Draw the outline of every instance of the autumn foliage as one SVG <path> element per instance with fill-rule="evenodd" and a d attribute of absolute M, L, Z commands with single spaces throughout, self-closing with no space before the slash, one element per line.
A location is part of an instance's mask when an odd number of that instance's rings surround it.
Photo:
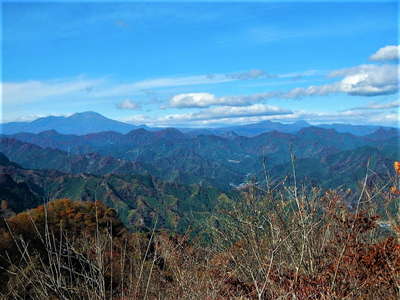
<path fill-rule="evenodd" d="M 374 200 L 397 202 L 399 197 L 387 190 L 369 186 L 366 180 L 362 193 L 349 202 L 350 191 L 324 191 L 284 186 L 273 191 L 251 186 L 237 199 L 221 196 L 215 211 L 209 218 L 203 231 L 196 236 L 174 234 L 154 228 L 153 232 L 141 233 L 128 232 L 112 210 L 97 202 L 77 202 L 61 199 L 8 219 L 0 223 L 0 294 L 5 299 L 201 299 L 400 299 L 400 233 L 398 210 L 384 216 L 374 204 Z"/>

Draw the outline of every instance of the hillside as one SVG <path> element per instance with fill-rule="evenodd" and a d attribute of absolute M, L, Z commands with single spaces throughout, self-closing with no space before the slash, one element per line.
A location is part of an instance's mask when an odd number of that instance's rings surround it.
<path fill-rule="evenodd" d="M 195 224 L 202 221 L 202 215 L 212 210 L 220 193 L 217 189 L 209 187 L 197 185 L 186 186 L 175 183 L 164 182 L 152 176 L 130 175 L 122 176 L 111 174 L 100 176 L 88 174 L 68 174 L 53 170 L 34 170 L 24 169 L 14 164 L 1 164 L 0 173 L 3 174 L 0 189 L 5 191 L 11 207 L 17 207 L 12 202 L 14 198 L 21 207 L 15 208 L 17 212 L 34 207 L 43 202 L 58 198 L 69 198 L 73 200 L 93 201 L 97 200 L 115 209 L 121 219 L 129 228 L 150 229 L 158 217 L 158 223 L 160 227 L 178 231 L 185 230 L 189 224 Z M 23 198 L 24 202 L 19 201 Z"/>
<path fill-rule="evenodd" d="M 307 186 L 319 186 L 325 189 L 346 188 L 350 188 L 356 191 L 367 174 L 370 181 L 377 180 L 384 182 L 388 181 L 390 177 L 394 177 L 394 171 L 392 167 L 394 159 L 388 154 L 373 147 L 366 146 L 358 148 L 320 156 L 313 158 L 309 158 L 299 159 L 295 161 L 295 168 L 297 183 Z M 269 173 L 273 182 L 282 182 L 285 178 L 293 185 L 293 171 L 291 163 L 286 163 L 273 167 Z M 264 174 L 260 173 L 257 178 L 262 179 Z"/>
<path fill-rule="evenodd" d="M 32 144 L 12 139 L 3 138 L 0 142 L 0 150 L 12 160 L 17 162 L 22 166 L 29 169 L 52 169 L 71 174 L 88 173 L 97 175 L 114 174 L 124 175 L 141 174 L 143 175 L 148 174 L 161 178 L 170 182 L 178 182 L 187 184 L 198 183 L 210 184 L 215 186 L 226 187 L 226 183 L 221 183 L 221 178 L 226 178 L 237 184 L 242 181 L 243 174 L 235 171 L 215 161 L 203 158 L 195 152 L 190 150 L 177 150 L 169 154 L 169 156 L 156 158 L 154 152 L 146 151 L 146 157 L 140 156 L 133 161 L 103 155 L 93 152 L 82 154 L 70 154 L 61 150 L 50 148 L 45 148 Z"/>
<path fill-rule="evenodd" d="M 80 173 L 89 173 L 97 175 L 103 175 L 112 173 L 119 174 L 148 174 L 147 167 L 142 165 L 141 163 L 123 160 L 107 156 L 102 156 L 96 153 L 89 153 L 80 155 L 67 153 L 67 152 L 52 148 L 45 148 L 32 144 L 23 142 L 13 139 L 2 139 L 0 143 L 0 152 L 4 153 L 10 160 L 17 162 L 22 166 L 29 169 L 52 169 L 67 173 L 77 174 Z"/>

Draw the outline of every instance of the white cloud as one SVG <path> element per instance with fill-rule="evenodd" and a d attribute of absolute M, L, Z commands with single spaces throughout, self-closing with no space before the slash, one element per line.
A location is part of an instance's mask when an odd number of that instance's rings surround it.
<path fill-rule="evenodd" d="M 253 69 L 254 70 L 244 71 L 246 72 L 241 72 L 226 74 L 226 77 L 239 80 L 245 80 L 262 78 L 269 77 L 273 77 L 273 75 L 266 74 L 263 70 Z"/>
<path fill-rule="evenodd" d="M 298 72 L 282 74 L 277 75 L 276 77 L 281 78 L 300 79 L 306 77 L 322 75 L 323 74 L 321 71 L 315 70 L 309 70 L 302 72 Z"/>
<path fill-rule="evenodd" d="M 97 78 L 91 79 L 80 76 L 72 78 L 39 81 L 41 80 L 32 80 L 20 82 L 5 82 L 1 83 L 2 91 L 2 100 L 4 103 L 19 104 L 58 98 L 64 99 L 68 98 L 87 99 L 119 97 L 130 97 L 134 95 L 140 94 L 150 89 L 170 88 L 188 86 L 216 84 L 252 79 L 263 78 L 296 78 L 313 74 L 309 72 L 277 75 L 270 75 L 261 70 L 256 69 L 252 70 L 235 73 L 203 75 L 176 77 L 166 77 L 136 81 L 125 83 L 118 83 L 114 82 L 109 78 Z M 222 99 L 215 98 L 218 104 L 246 105 L 251 103 L 253 96 L 235 96 Z M 263 95 L 268 97 L 268 94 Z M 254 97 L 259 99 L 259 96 Z"/>
<path fill-rule="evenodd" d="M 392 111 L 386 112 L 388 111 L 360 110 L 356 111 L 352 110 L 348 110 L 340 112 L 306 112 L 304 111 L 296 112 L 292 115 L 286 116 L 282 116 L 280 120 L 288 119 L 297 120 L 305 120 L 312 123 L 339 123 L 362 124 L 378 124 L 392 126 L 398 126 L 398 114 Z"/>
<path fill-rule="evenodd" d="M 370 55 L 370 60 L 377 61 L 383 61 L 394 60 L 398 60 L 400 56 L 400 46 L 398 45 L 390 45 L 379 49 L 378 51 L 371 56 Z"/>
<path fill-rule="evenodd" d="M 2 93 L 2 99 L 3 103 L 9 103 L 16 104 L 27 103 L 52 97 L 63 96 L 75 94 L 88 94 L 94 87 L 98 86 L 105 81 L 102 79 L 88 79 L 81 77 L 67 80 L 39 81 L 11 82 L 1 83 Z"/>
<path fill-rule="evenodd" d="M 139 92 L 143 90 L 170 87 L 213 84 L 228 82 L 234 80 L 225 77 L 224 75 L 216 75 L 211 78 L 210 76 L 206 75 L 199 75 L 197 76 L 175 77 L 169 77 L 152 79 L 122 84 L 112 85 L 108 87 L 105 87 L 93 94 L 98 97 L 125 96 L 130 94 Z"/>
<path fill-rule="evenodd" d="M 341 80 L 329 84 L 297 88 L 287 91 L 277 91 L 248 95 L 217 97 L 213 94 L 205 93 L 198 93 L 178 94 L 171 98 L 169 103 L 171 107 L 184 108 L 202 108 L 217 105 L 242 106 L 273 98 L 289 99 L 293 99 L 310 96 L 323 96 L 338 93 L 343 93 L 354 96 L 377 96 L 397 93 L 399 87 L 398 66 L 389 64 L 377 65 L 368 64 L 334 71 L 327 76 L 331 78 L 342 77 Z"/>
<path fill-rule="evenodd" d="M 244 106 L 264 100 L 276 97 L 282 97 L 282 92 L 268 92 L 266 93 L 262 93 L 250 95 L 229 96 L 219 97 L 209 93 L 196 93 L 180 94 L 176 95 L 171 98 L 169 103 L 170 107 L 183 108 L 206 108 L 212 106 L 224 105 L 227 106 Z"/>
<path fill-rule="evenodd" d="M 400 121 L 399 114 L 395 112 L 391 113 L 378 115 L 372 117 L 371 122 L 375 122 L 379 123 L 396 125 L 398 126 L 400 125 Z"/>
<path fill-rule="evenodd" d="M 205 121 L 248 117 L 257 116 L 261 116 L 284 115 L 293 113 L 289 110 L 273 106 L 262 104 L 254 104 L 252 105 L 239 107 L 225 106 L 214 107 L 195 112 L 178 114 L 170 114 L 156 118 L 143 115 L 136 115 L 124 121 L 136 123 L 145 123 L 154 126 L 168 126 L 197 123 L 201 121 Z"/>
<path fill-rule="evenodd" d="M 216 75 L 210 78 L 206 75 L 179 77 L 173 77 L 159 78 L 120 84 L 116 84 L 110 80 L 100 79 L 89 79 L 79 76 L 74 78 L 43 81 L 37 80 L 32 80 L 20 82 L 5 82 L 1 83 L 2 95 L 2 101 L 5 103 L 19 104 L 39 101 L 44 99 L 60 97 L 75 96 L 90 98 L 125 97 L 141 93 L 147 89 L 196 85 L 216 84 L 236 80 L 222 75 Z"/>
<path fill-rule="evenodd" d="M 336 71 L 331 73 L 332 77 L 341 76 L 345 76 L 339 84 L 339 90 L 348 94 L 353 95 L 370 96 L 390 94 L 397 92 L 399 83 L 398 66 L 386 64 L 384 65 L 363 65 L 351 68 Z"/>
<path fill-rule="evenodd" d="M 264 115 L 280 115 L 289 114 L 293 113 L 289 110 L 277 107 L 264 104 L 254 104 L 252 105 L 239 107 L 225 106 L 220 106 L 207 109 L 194 113 L 190 114 L 191 119 L 197 120 L 214 119 L 230 118 L 241 117 L 246 117 Z"/>
<path fill-rule="evenodd" d="M 290 99 L 308 96 L 322 96 L 337 93 L 343 93 L 356 96 L 378 96 L 382 95 L 393 94 L 397 92 L 399 87 L 399 79 L 398 66 L 390 64 L 378 65 L 369 64 L 333 71 L 327 76 L 332 78 L 343 77 L 340 81 L 334 82 L 330 84 L 315 86 L 310 86 L 306 88 L 295 88 L 287 92 L 282 92 L 271 94 L 271 97 L 283 98 Z"/>
<path fill-rule="evenodd" d="M 378 110 L 395 109 L 400 107 L 400 100 L 395 100 L 397 101 L 394 101 L 386 103 L 371 103 L 365 106 L 356 107 L 349 109 L 352 110 Z"/>
<path fill-rule="evenodd" d="M 315 70 L 309 70 L 301 72 L 297 72 L 280 74 L 270 74 L 265 72 L 265 71 L 258 69 L 252 69 L 252 70 L 240 72 L 233 73 L 229 73 L 225 75 L 228 79 L 229 78 L 237 80 L 245 80 L 265 78 L 291 79 L 293 79 L 297 80 L 306 77 L 322 75 L 322 72 Z M 214 75 L 212 74 L 208 76 L 212 76 L 211 77 L 218 75 L 218 74 Z"/>
<path fill-rule="evenodd" d="M 123 96 L 149 89 L 154 89 L 171 87 L 188 86 L 200 85 L 217 84 L 242 80 L 246 80 L 264 78 L 296 78 L 314 75 L 316 71 L 307 71 L 302 73 L 298 73 L 277 75 L 270 75 L 261 70 L 254 69 L 252 70 L 234 73 L 222 74 L 213 74 L 178 77 L 169 77 L 150 79 L 128 83 L 113 85 L 96 90 L 93 94 L 93 96 L 101 97 L 118 96 Z"/>
<path fill-rule="evenodd" d="M 140 109 L 140 106 L 129 99 L 125 99 L 125 100 L 117 104 L 117 108 L 121 109 L 130 110 L 135 110 Z"/>
<path fill-rule="evenodd" d="M 223 120 L 224 122 L 232 124 L 245 124 L 258 122 L 266 120 L 286 122 L 292 122 L 304 120 L 313 124 L 322 123 L 338 123 L 361 124 L 379 124 L 391 126 L 397 126 L 399 121 L 398 113 L 392 112 L 381 112 L 377 113 L 376 111 L 352 111 L 348 110 L 343 112 L 315 112 L 297 111 L 292 114 L 268 116 L 259 116 L 237 119 Z M 214 122 L 211 120 L 210 125 Z"/>
<path fill-rule="evenodd" d="M 267 120 L 285 122 L 293 122 L 303 120 L 310 122 L 311 124 L 326 123 L 374 124 L 378 124 L 392 126 L 398 126 L 399 122 L 399 117 L 397 111 L 388 111 L 360 110 L 358 111 L 348 110 L 340 112 L 319 112 L 297 111 L 293 112 L 287 111 L 281 108 L 274 108 L 281 112 L 278 112 L 261 104 L 257 104 L 244 107 L 219 107 L 207 109 L 193 113 L 173 114 L 156 118 L 145 115 L 136 115 L 122 121 L 131 122 L 135 124 L 146 124 L 150 126 L 191 126 L 195 127 L 250 124 Z"/>
<path fill-rule="evenodd" d="M 395 65 L 386 64 L 384 65 L 362 65 L 335 71 L 330 73 L 328 77 L 344 77 L 341 81 L 319 86 L 312 86 L 305 88 L 296 88 L 286 93 L 281 94 L 282 98 L 297 98 L 307 96 L 319 96 L 337 93 L 345 93 L 349 95 L 362 96 L 375 96 L 393 94 L 397 92 L 399 87 L 398 67 Z"/>
<path fill-rule="evenodd" d="M 192 107 L 207 107 L 211 105 L 218 104 L 218 99 L 215 95 L 208 93 L 189 93 L 185 94 L 180 94 L 173 96 L 170 100 L 170 106 L 173 107 L 185 108 Z"/>

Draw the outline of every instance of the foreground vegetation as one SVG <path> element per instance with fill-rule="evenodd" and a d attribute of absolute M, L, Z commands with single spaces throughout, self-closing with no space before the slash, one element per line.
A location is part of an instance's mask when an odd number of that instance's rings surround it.
<path fill-rule="evenodd" d="M 398 177 L 388 182 L 369 181 L 367 176 L 361 186 L 361 194 L 352 196 L 351 191 L 307 189 L 294 186 L 267 186 L 264 190 L 251 183 L 237 200 L 221 195 L 214 213 L 207 217 L 203 230 L 194 236 L 189 232 L 180 235 L 158 229 L 155 214 L 153 231 L 130 233 L 118 219 L 115 211 L 98 202 L 83 202 L 60 199 L 34 209 L 3 220 L 0 226 L 0 294 L 3 299 L 373 299 L 398 299 L 400 295 L 400 230 Z M 398 163 L 395 170 L 400 174 Z"/>

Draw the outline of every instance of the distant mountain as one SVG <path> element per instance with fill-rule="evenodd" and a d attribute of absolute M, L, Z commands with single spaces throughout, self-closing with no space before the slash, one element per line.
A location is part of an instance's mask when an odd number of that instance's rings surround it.
<path fill-rule="evenodd" d="M 258 123 L 242 125 L 225 127 L 219 128 L 201 128 L 197 129 L 191 128 L 180 128 L 178 129 L 187 134 L 192 136 L 205 135 L 212 135 L 225 136 L 234 134 L 236 135 L 250 137 L 258 135 L 266 132 L 277 131 L 287 133 L 297 133 L 300 129 L 311 126 L 313 126 L 304 121 L 300 121 L 288 124 L 277 122 L 267 120 L 267 121 L 258 122 Z"/>
<path fill-rule="evenodd" d="M 323 124 L 315 125 L 318 127 L 328 129 L 333 129 L 337 131 L 337 132 L 346 133 L 350 133 L 354 135 L 361 136 L 363 136 L 368 135 L 373 133 L 381 128 L 387 131 L 395 131 L 399 133 L 400 132 L 399 128 L 387 127 L 382 126 L 366 125 L 355 125 L 347 124 L 336 123 L 332 124 Z"/>
<path fill-rule="evenodd" d="M 56 131 L 60 133 L 67 134 L 83 135 L 93 133 L 110 131 L 125 134 L 135 129 L 143 128 L 149 131 L 159 131 L 163 128 L 151 128 L 144 125 L 137 126 L 107 118 L 98 113 L 89 111 L 89 112 L 76 113 L 68 117 L 56 116 L 51 116 L 37 119 L 31 122 L 13 122 L 0 124 L 0 132 L 4 134 L 29 133 L 39 133 L 45 131 Z M 371 134 L 382 126 L 340 124 L 326 124 L 312 125 L 304 121 L 299 121 L 292 123 L 283 123 L 267 120 L 258 123 L 218 128 L 176 128 L 181 132 L 185 133 L 188 136 L 210 135 L 227 136 L 231 136 L 235 135 L 251 137 L 267 132 L 276 131 L 287 133 L 296 133 L 302 129 L 307 127 L 314 126 L 327 129 L 334 129 L 339 132 L 344 133 L 350 133 L 354 135 L 361 136 Z M 389 130 L 392 127 L 382 127 Z M 400 129 L 396 128 L 397 132 Z"/>
<path fill-rule="evenodd" d="M 220 132 L 227 132 L 232 131 L 239 135 L 244 136 L 255 136 L 266 132 L 277 131 L 285 133 L 295 133 L 304 128 L 311 126 L 310 124 L 304 121 L 300 121 L 288 124 L 270 121 L 266 120 L 268 121 L 263 121 L 258 123 L 239 126 L 230 127 L 219 129 Z"/>
<path fill-rule="evenodd" d="M 399 132 L 398 128 L 387 127 L 367 125 L 356 125 L 336 123 L 337 124 L 322 124 L 312 125 L 305 121 L 299 121 L 292 123 L 282 123 L 268 120 L 252 124 L 219 128 L 201 128 L 197 129 L 185 128 L 180 128 L 181 131 L 191 136 L 206 135 L 216 135 L 223 136 L 235 134 L 241 136 L 252 137 L 263 133 L 275 131 L 286 133 L 296 133 L 302 129 L 309 127 L 318 127 L 326 129 L 333 129 L 341 133 L 349 133 L 358 136 L 364 136 L 372 133 L 381 128 L 388 130 L 394 130 Z"/>
<path fill-rule="evenodd" d="M 398 138 L 396 139 L 400 140 L 400 130 L 399 130 L 395 128 L 386 128 L 382 127 L 377 130 L 365 136 L 367 138 L 371 140 L 378 141 L 386 140 L 394 138 Z"/>
<path fill-rule="evenodd" d="M 136 126 L 129 124 L 109 119 L 95 112 L 84 112 L 80 113 L 76 113 L 68 117 L 58 116 L 51 116 L 37 119 L 31 122 L 13 122 L 1 124 L 1 132 L 4 134 L 13 134 L 23 132 L 37 133 L 50 130 L 54 130 L 66 134 L 75 134 L 79 135 L 105 131 L 113 131 L 122 133 L 126 133 L 134 129 L 144 127 L 146 126 Z"/>

